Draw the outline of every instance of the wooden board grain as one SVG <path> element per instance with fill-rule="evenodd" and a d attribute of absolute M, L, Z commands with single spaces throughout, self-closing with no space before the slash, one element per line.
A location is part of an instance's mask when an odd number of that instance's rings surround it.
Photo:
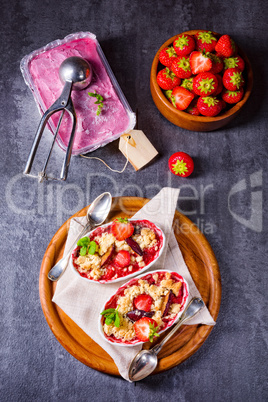
<path fill-rule="evenodd" d="M 42 309 L 49 326 L 57 339 L 65 349 L 81 362 L 88 366 L 99 371 L 114 375 L 119 375 L 118 370 L 111 357 L 82 330 L 51 300 L 57 284 L 52 282 L 46 276 L 52 267 L 62 256 L 69 228 L 71 218 L 86 215 L 87 206 L 64 223 L 51 240 L 45 253 L 40 270 L 39 291 Z M 219 268 L 214 254 L 206 238 L 188 218 L 176 211 L 173 224 L 175 235 L 186 263 L 198 289 L 212 316 L 216 320 L 219 312 L 221 297 L 221 282 Z M 154 373 L 158 373 L 169 369 L 183 362 L 199 349 L 214 327 L 200 324 L 191 326 L 183 326 L 163 348 L 159 355 L 159 364 Z M 119 216 L 132 216 L 150 200 L 137 197 L 119 197 L 113 199 L 112 210 L 108 217 L 107 222 Z M 148 344 L 145 344 L 144 348 L 148 348 Z"/>

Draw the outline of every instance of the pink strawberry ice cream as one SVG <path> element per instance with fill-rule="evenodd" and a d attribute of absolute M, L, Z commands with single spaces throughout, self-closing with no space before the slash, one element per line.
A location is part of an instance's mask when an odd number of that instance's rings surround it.
<path fill-rule="evenodd" d="M 91 83 L 87 88 L 81 91 L 72 91 L 72 98 L 77 117 L 77 122 L 75 138 L 73 148 L 73 154 L 85 153 L 116 139 L 122 134 L 132 128 L 131 123 L 131 112 L 122 104 L 106 70 L 103 61 L 103 56 L 99 57 L 101 51 L 97 41 L 94 35 L 90 34 L 81 38 L 64 41 L 60 45 L 46 49 L 30 59 L 28 67 L 32 86 L 37 93 L 41 108 L 48 109 L 60 95 L 63 89 L 63 85 L 59 77 L 59 68 L 62 62 L 67 58 L 73 56 L 81 57 L 87 60 L 90 64 L 93 71 L 93 75 Z M 67 147 L 72 125 L 72 120 L 67 111 L 64 116 L 58 136 L 59 145 L 64 149 Z M 88 92 L 98 93 L 104 98 L 103 107 L 99 115 L 96 114 L 98 106 L 95 102 L 97 99 L 88 95 Z M 60 112 L 50 119 L 51 128 L 54 133 L 59 118 Z"/>

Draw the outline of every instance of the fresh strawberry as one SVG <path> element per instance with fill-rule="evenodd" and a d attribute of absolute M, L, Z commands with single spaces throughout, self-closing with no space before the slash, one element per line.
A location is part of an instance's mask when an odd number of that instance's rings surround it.
<path fill-rule="evenodd" d="M 185 56 L 190 54 L 195 48 L 195 41 L 193 37 L 187 34 L 182 34 L 178 36 L 173 43 L 173 47 L 176 52 L 178 56 Z"/>
<path fill-rule="evenodd" d="M 177 56 L 177 54 L 174 49 L 173 46 L 169 46 L 171 47 L 167 47 L 161 50 L 159 54 L 159 60 L 163 65 L 167 67 L 171 67 L 173 61 Z"/>
<path fill-rule="evenodd" d="M 183 177 L 188 177 L 193 172 L 194 168 L 194 163 L 192 159 L 187 153 L 183 152 L 176 152 L 169 158 L 169 162 L 168 163 L 170 171 L 174 174 Z"/>
<path fill-rule="evenodd" d="M 171 68 L 172 71 L 177 77 L 182 78 L 187 78 L 191 77 L 192 74 L 189 59 L 189 57 L 182 56 L 178 56 L 173 62 Z"/>
<path fill-rule="evenodd" d="M 191 77 L 187 79 L 183 79 L 181 83 L 181 86 L 185 88 L 191 92 L 192 93 L 193 93 L 195 97 L 197 96 L 193 90 L 193 81 L 194 77 Z"/>
<path fill-rule="evenodd" d="M 197 49 L 200 51 L 210 52 L 214 51 L 217 40 L 215 36 L 213 35 L 211 31 L 208 31 L 204 32 L 200 32 L 195 35 L 196 39 Z"/>
<path fill-rule="evenodd" d="M 135 308 L 139 310 L 148 311 L 146 312 L 150 311 L 153 301 L 152 297 L 148 294 L 141 294 L 137 296 L 136 296 L 133 301 L 134 305 Z"/>
<path fill-rule="evenodd" d="M 226 102 L 223 100 L 221 100 L 222 106 L 222 110 L 226 108 Z"/>
<path fill-rule="evenodd" d="M 115 264 L 121 268 L 127 267 L 130 263 L 131 259 L 130 258 L 130 253 L 126 250 L 120 250 L 116 255 L 116 256 L 113 261 Z"/>
<path fill-rule="evenodd" d="M 237 68 L 241 71 L 243 71 L 245 67 L 245 63 L 241 56 L 238 55 L 234 57 L 224 58 L 224 68 L 225 70 L 229 68 Z"/>
<path fill-rule="evenodd" d="M 197 104 L 197 106 L 201 114 L 205 116 L 210 116 L 210 117 L 218 115 L 221 111 L 223 106 L 221 101 L 216 98 L 211 96 L 206 96 L 208 97 L 199 97 Z"/>
<path fill-rule="evenodd" d="M 239 89 L 241 90 L 234 91 L 230 91 L 226 89 L 223 90 L 222 94 L 222 98 L 226 103 L 230 104 L 234 104 L 238 102 L 243 98 L 244 92 L 243 88 Z"/>
<path fill-rule="evenodd" d="M 157 82 L 160 87 L 161 88 L 165 90 L 173 89 L 176 86 L 180 85 L 181 80 L 167 67 L 164 69 L 159 71 L 157 75 Z"/>
<path fill-rule="evenodd" d="M 213 74 L 209 72 L 199 73 L 195 78 L 194 76 L 193 85 L 193 89 L 196 94 L 202 96 L 207 96 L 211 94 L 216 92 L 218 84 L 218 81 L 214 74 Z"/>
<path fill-rule="evenodd" d="M 139 320 L 135 322 L 134 327 L 135 332 L 138 339 L 143 342 L 147 342 L 148 341 L 152 342 L 155 336 L 160 336 L 157 332 L 159 328 L 157 325 L 156 321 L 151 318 L 147 317 L 144 317 Z"/>
<path fill-rule="evenodd" d="M 208 71 L 214 74 L 216 74 L 222 71 L 224 66 L 223 61 L 220 57 L 211 53 L 210 56 L 210 57 L 212 61 L 212 68 Z"/>
<path fill-rule="evenodd" d="M 219 74 L 215 74 L 216 79 L 217 77 L 218 85 L 217 90 L 212 94 L 215 96 L 219 95 L 222 91 L 223 89 L 222 76 Z"/>
<path fill-rule="evenodd" d="M 111 226 L 111 230 L 116 239 L 120 241 L 124 240 L 132 235 L 134 231 L 134 226 L 129 222 L 127 218 L 118 218 L 114 220 Z"/>
<path fill-rule="evenodd" d="M 191 103 L 187 109 L 185 111 L 190 114 L 196 116 L 200 115 L 200 113 L 197 107 L 197 103 L 198 99 L 196 97 Z"/>
<path fill-rule="evenodd" d="M 193 51 L 190 55 L 189 59 L 192 72 L 195 75 L 200 73 L 203 72 L 209 71 L 212 67 L 212 61 L 209 57 L 209 56 L 204 53 L 197 51 Z"/>
<path fill-rule="evenodd" d="M 172 94 L 172 90 L 167 90 L 165 91 L 164 92 L 164 93 L 167 99 L 172 103 L 172 99 L 171 98 Z"/>
<path fill-rule="evenodd" d="M 240 89 L 244 84 L 244 80 L 242 74 L 242 72 L 237 68 L 230 68 L 226 70 L 223 75 L 223 84 L 225 88 L 231 91 L 235 91 Z"/>
<path fill-rule="evenodd" d="M 221 36 L 216 44 L 215 49 L 216 52 L 225 57 L 230 57 L 234 54 L 236 50 L 236 46 L 234 42 L 229 35 L 225 35 Z"/>
<path fill-rule="evenodd" d="M 194 97 L 194 96 L 191 92 L 184 88 L 180 86 L 178 86 L 173 89 L 171 97 L 172 103 L 177 109 L 181 110 L 185 110 L 190 104 Z"/>

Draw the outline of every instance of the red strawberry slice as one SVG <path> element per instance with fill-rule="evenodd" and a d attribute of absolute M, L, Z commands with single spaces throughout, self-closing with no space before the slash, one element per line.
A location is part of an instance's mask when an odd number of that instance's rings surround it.
<path fill-rule="evenodd" d="M 180 86 L 178 86 L 173 89 L 171 97 L 172 101 L 172 103 L 177 109 L 181 110 L 185 110 L 190 104 L 194 97 L 194 96 L 191 92 L 184 88 Z"/>
<path fill-rule="evenodd" d="M 209 57 L 209 56 L 204 53 L 197 51 L 193 51 L 190 55 L 190 59 L 189 57 L 191 69 L 193 74 L 198 74 L 200 73 L 209 71 L 212 67 L 212 61 Z"/>
<path fill-rule="evenodd" d="M 130 253 L 126 250 L 120 250 L 117 254 L 113 261 L 115 264 L 121 268 L 127 267 L 130 263 Z"/>
<path fill-rule="evenodd" d="M 118 219 L 114 220 L 111 226 L 111 230 L 113 235 L 115 236 L 117 240 L 121 241 L 124 240 L 132 235 L 134 231 L 134 226 L 129 222 L 127 218 L 116 218 Z"/>
<path fill-rule="evenodd" d="M 236 46 L 234 42 L 229 35 L 224 35 L 220 37 L 215 47 L 215 51 L 219 53 L 221 55 L 225 57 L 230 57 L 234 54 L 236 50 Z"/>
<path fill-rule="evenodd" d="M 134 298 L 133 303 L 134 303 L 134 307 L 139 310 L 150 311 L 153 301 L 152 297 L 148 294 L 141 294 Z"/>
<path fill-rule="evenodd" d="M 156 321 L 151 318 L 147 317 L 144 317 L 139 320 L 135 322 L 134 327 L 135 332 L 137 337 L 140 341 L 145 342 L 149 341 L 152 342 L 154 337 L 160 335 L 156 332 L 158 331 L 158 327 Z"/>

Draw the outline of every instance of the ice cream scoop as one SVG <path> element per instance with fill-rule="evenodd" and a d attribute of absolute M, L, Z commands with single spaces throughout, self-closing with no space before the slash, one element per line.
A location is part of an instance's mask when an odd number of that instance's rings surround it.
<path fill-rule="evenodd" d="M 29 175 L 31 170 L 34 158 L 40 141 L 46 124 L 49 118 L 55 113 L 59 111 L 62 111 L 50 149 L 42 171 L 38 173 L 38 176 L 30 175 L 33 177 L 38 177 L 40 182 L 47 179 L 57 179 L 47 176 L 46 170 L 55 142 L 63 116 L 66 110 L 72 117 L 73 124 L 61 172 L 60 180 L 66 180 L 72 151 L 75 134 L 76 122 L 76 115 L 71 96 L 72 89 L 77 90 L 82 90 L 90 84 L 92 77 L 92 69 L 89 63 L 84 58 L 74 56 L 76 57 L 70 57 L 64 60 L 60 66 L 59 73 L 60 78 L 64 85 L 61 95 L 44 114 L 40 121 L 30 153 L 24 170 L 24 174 Z"/>

